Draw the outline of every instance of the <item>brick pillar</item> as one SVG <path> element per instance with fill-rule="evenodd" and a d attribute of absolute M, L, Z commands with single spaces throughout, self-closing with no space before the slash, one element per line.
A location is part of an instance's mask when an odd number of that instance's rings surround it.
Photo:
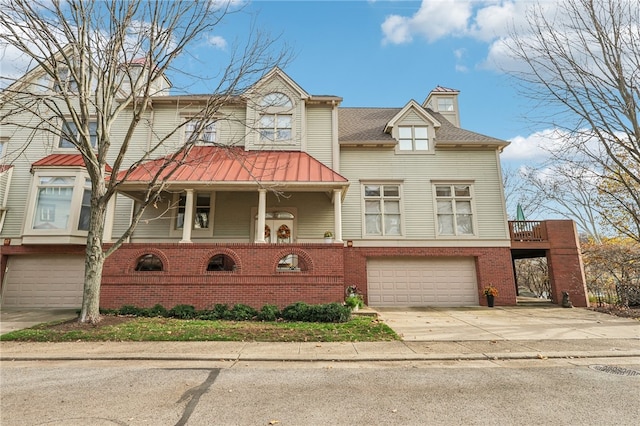
<path fill-rule="evenodd" d="M 585 277 L 578 236 L 574 222 L 570 220 L 545 220 L 550 248 L 546 253 L 553 301 L 557 304 L 561 304 L 563 291 L 568 291 L 571 303 L 577 307 L 585 307 L 589 306 L 587 294 Z"/>

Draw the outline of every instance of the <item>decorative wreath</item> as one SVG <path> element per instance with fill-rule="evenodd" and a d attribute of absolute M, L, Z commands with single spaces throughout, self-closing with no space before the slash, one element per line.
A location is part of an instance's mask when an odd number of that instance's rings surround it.
<path fill-rule="evenodd" d="M 291 234 L 290 229 L 285 225 L 281 225 L 278 229 L 277 233 L 277 237 L 280 239 L 289 239 Z"/>
<path fill-rule="evenodd" d="M 264 234 L 265 239 L 266 239 L 270 238 L 271 234 L 271 231 L 269 226 L 267 225 L 265 225 Z"/>

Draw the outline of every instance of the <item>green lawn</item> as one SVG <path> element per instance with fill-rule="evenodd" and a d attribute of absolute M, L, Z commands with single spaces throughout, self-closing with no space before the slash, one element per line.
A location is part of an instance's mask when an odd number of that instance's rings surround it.
<path fill-rule="evenodd" d="M 395 332 L 385 324 L 371 317 L 355 317 L 344 323 L 273 322 L 187 320 L 168 318 L 148 318 L 113 316 L 104 316 L 102 321 L 96 325 L 81 324 L 76 321 L 71 321 L 43 324 L 27 329 L 11 332 L 0 336 L 1 341 L 61 342 L 74 341 L 250 341 L 273 342 L 298 342 L 307 341 L 328 342 L 383 341 L 400 340 Z"/>

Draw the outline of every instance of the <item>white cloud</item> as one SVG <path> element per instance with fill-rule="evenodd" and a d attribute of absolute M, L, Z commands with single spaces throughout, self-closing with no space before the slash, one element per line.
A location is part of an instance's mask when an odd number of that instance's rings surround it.
<path fill-rule="evenodd" d="M 222 50 L 226 49 L 227 46 L 227 42 L 223 37 L 219 36 L 212 36 L 208 37 L 208 44 L 209 44 L 214 47 Z"/>
<path fill-rule="evenodd" d="M 412 17 L 406 17 L 395 15 L 388 16 L 381 26 L 384 36 L 383 43 L 401 44 L 412 41 L 414 35 L 421 35 L 431 42 L 461 31 L 466 31 L 469 19 L 472 15 L 472 7 L 473 1 L 465 0 L 445 0 L 435 1 L 423 0 L 420 8 Z"/>
<path fill-rule="evenodd" d="M 527 136 L 516 136 L 508 141 L 512 143 L 505 148 L 501 156 L 502 160 L 528 160 L 539 161 L 547 159 L 550 155 L 550 151 L 557 147 L 563 139 L 563 133 L 556 129 L 548 129 L 539 131 Z"/>

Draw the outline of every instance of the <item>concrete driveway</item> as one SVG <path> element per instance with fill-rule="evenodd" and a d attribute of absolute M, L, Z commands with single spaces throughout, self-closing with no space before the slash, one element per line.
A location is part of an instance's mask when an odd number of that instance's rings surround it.
<path fill-rule="evenodd" d="M 0 334 L 4 334 L 12 331 L 31 327 L 41 323 L 77 318 L 78 314 L 76 309 L 67 309 L 23 308 L 9 309 L 3 308 L 0 314 Z"/>
<path fill-rule="evenodd" d="M 640 339 L 640 321 L 603 314 L 583 308 L 563 308 L 555 306 L 535 307 L 524 306 L 520 307 L 498 307 L 494 308 L 478 307 L 456 308 L 375 308 L 380 318 L 406 341 L 414 341 L 529 340 L 614 339 Z"/>

